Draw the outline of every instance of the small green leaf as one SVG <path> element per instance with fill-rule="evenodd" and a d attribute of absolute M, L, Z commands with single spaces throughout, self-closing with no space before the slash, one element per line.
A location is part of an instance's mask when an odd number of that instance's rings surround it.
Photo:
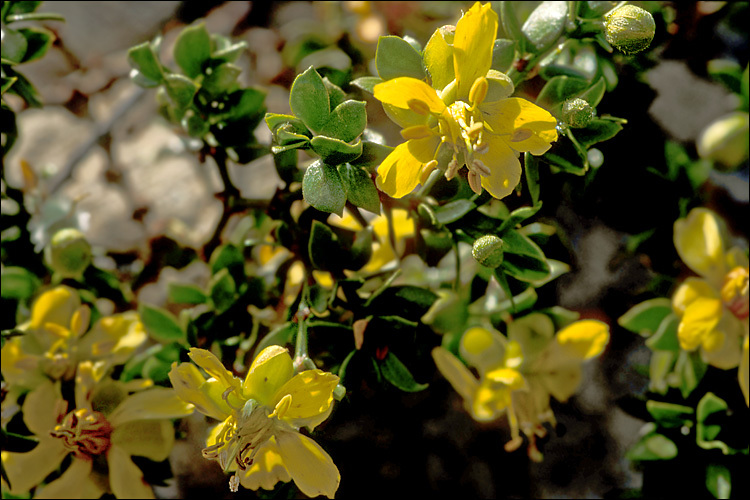
<path fill-rule="evenodd" d="M 339 174 L 335 167 L 321 161 L 317 161 L 308 167 L 304 175 L 302 183 L 302 191 L 305 201 L 315 208 L 324 212 L 335 213 L 341 216 L 347 199 L 346 190 Z"/>
<path fill-rule="evenodd" d="M 634 306 L 618 319 L 618 324 L 624 328 L 634 333 L 637 333 L 644 337 L 649 337 L 657 331 L 661 323 L 672 311 L 671 303 L 670 299 L 664 298 L 655 298 L 640 303 Z"/>
<path fill-rule="evenodd" d="M 399 77 L 410 77 L 422 80 L 426 77 L 422 63 L 422 56 L 408 42 L 397 36 L 381 36 L 378 41 L 376 52 L 376 66 L 378 74 L 383 80 L 387 80 Z"/>
<path fill-rule="evenodd" d="M 178 304 L 198 304 L 205 303 L 208 297 L 202 289 L 196 285 L 171 282 L 168 286 L 168 295 L 170 302 Z"/>
<path fill-rule="evenodd" d="M 21 62 L 26 63 L 39 59 L 44 56 L 47 51 L 52 44 L 55 38 L 54 34 L 50 31 L 43 28 L 22 28 L 18 31 L 26 38 L 27 44 L 27 48 L 25 53 Z"/>
<path fill-rule="evenodd" d="M 686 351 L 680 351 L 675 366 L 675 373 L 677 373 L 680 381 L 679 388 L 685 400 L 698 385 L 707 370 L 707 364 L 701 359 L 700 355 L 697 351 L 690 353 Z"/>
<path fill-rule="evenodd" d="M 296 77 L 292 85 L 290 93 L 290 106 L 294 114 L 303 121 L 308 128 L 314 132 L 318 132 L 325 126 L 329 119 L 330 111 L 329 95 L 323 80 L 312 66 Z"/>
<path fill-rule="evenodd" d="M 668 379 L 671 375 L 672 369 L 675 364 L 677 357 L 676 353 L 669 351 L 654 351 L 651 356 L 649 367 L 649 390 L 658 394 L 665 395 L 669 389 Z"/>
<path fill-rule="evenodd" d="M 147 78 L 156 82 L 163 82 L 164 78 L 163 70 L 152 45 L 150 42 L 145 42 L 128 50 L 128 58 L 131 66 L 137 70 Z"/>
<path fill-rule="evenodd" d="M 626 453 L 626 457 L 630 460 L 637 461 L 664 460 L 669 460 L 677 456 L 678 450 L 676 444 L 670 439 L 663 435 L 656 433 L 650 433 L 645 436 L 639 441 Z"/>
<path fill-rule="evenodd" d="M 518 52 L 522 54 L 526 51 L 526 47 L 529 42 L 518 21 L 514 6 L 516 2 L 508 1 L 499 2 L 498 12 L 500 19 L 500 23 L 506 36 L 506 37 L 518 42 Z"/>
<path fill-rule="evenodd" d="M 354 160 L 350 162 L 353 166 L 364 166 L 371 174 L 375 173 L 376 167 L 380 165 L 385 159 L 394 149 L 394 148 L 374 142 L 363 140 L 362 143 L 362 154 Z"/>
<path fill-rule="evenodd" d="M 502 233 L 507 229 L 513 229 L 518 225 L 534 215 L 541 209 L 542 204 L 541 202 L 531 207 L 521 207 L 513 211 L 510 215 L 501 225 L 497 232 Z"/>
<path fill-rule="evenodd" d="M 34 12 L 43 2 L 41 1 L 11 1 L 3 3 L 8 4 L 6 15 L 15 15 L 26 14 Z"/>
<path fill-rule="evenodd" d="M 720 449 L 724 455 L 731 453 L 731 450 L 727 444 L 716 439 L 722 429 L 721 425 L 714 423 L 707 423 L 714 419 L 708 419 L 715 414 L 726 414 L 728 407 L 726 402 L 711 392 L 707 392 L 699 402 L 696 411 L 696 437 L 698 446 L 704 449 Z"/>
<path fill-rule="evenodd" d="M 372 180 L 366 171 L 361 167 L 357 167 L 347 163 L 343 163 L 337 167 L 340 176 L 341 176 L 348 200 L 354 205 L 374 213 L 380 214 L 380 202 L 378 192 Z"/>
<path fill-rule="evenodd" d="M 594 108 L 599 104 L 605 93 L 606 89 L 606 81 L 604 77 L 601 77 L 597 82 L 579 95 L 577 96 L 590 104 Z"/>
<path fill-rule="evenodd" d="M 380 369 L 384 378 L 397 388 L 405 392 L 418 392 L 427 388 L 429 384 L 423 384 L 417 383 L 409 370 L 390 350 L 380 364 Z"/>
<path fill-rule="evenodd" d="M 255 349 L 255 353 L 259 353 L 268 346 L 275 345 L 285 346 L 291 343 L 294 336 L 297 332 L 298 328 L 297 324 L 291 322 L 287 322 L 273 330 L 261 339 Z"/>
<path fill-rule="evenodd" d="M 316 136 L 310 141 L 310 145 L 315 152 L 321 157 L 324 162 L 330 165 L 336 165 L 353 161 L 362 154 L 362 142 L 359 141 L 353 145 L 351 145 L 338 139 L 324 136 Z"/>
<path fill-rule="evenodd" d="M 0 87 L 0 94 L 5 94 L 6 91 L 11 88 L 11 86 L 19 79 L 16 77 L 9 78 L 3 77 L 2 78 L 2 84 Z"/>
<path fill-rule="evenodd" d="M 477 207 L 473 202 L 465 199 L 459 199 L 448 203 L 435 209 L 435 213 L 437 220 L 440 224 L 450 224 L 460 219 L 475 208 Z"/>
<path fill-rule="evenodd" d="M 680 350 L 679 341 L 677 335 L 678 328 L 680 321 L 676 315 L 670 314 L 663 319 L 654 335 L 646 340 L 646 345 L 653 350 L 666 350 L 676 352 Z"/>
<path fill-rule="evenodd" d="M 731 475 L 729 469 L 722 465 L 716 464 L 708 464 L 706 472 L 706 487 L 716 499 L 729 499 L 731 492 Z"/>
<path fill-rule="evenodd" d="M 541 157 L 551 166 L 565 172 L 580 176 L 582 176 L 586 173 L 587 169 L 580 165 L 573 163 L 568 159 L 560 155 L 559 155 L 548 152 Z"/>
<path fill-rule="evenodd" d="M 177 320 L 172 314 L 165 310 L 141 302 L 139 309 L 139 315 L 146 330 L 155 340 L 166 342 L 174 342 L 172 341 L 184 342 L 186 338 L 185 333 L 180 326 Z"/>
<path fill-rule="evenodd" d="M 646 401 L 647 410 L 659 425 L 670 428 L 675 427 L 681 427 L 687 421 L 691 421 L 694 411 L 691 407 L 651 400 Z"/>
<path fill-rule="evenodd" d="M 194 82 L 185 76 L 177 74 L 170 74 L 165 76 L 165 85 L 167 93 L 178 109 L 185 109 L 190 106 L 196 93 L 198 88 Z"/>
<path fill-rule="evenodd" d="M 338 237 L 327 225 L 315 220 L 312 225 L 308 248 L 308 254 L 313 265 L 316 269 L 327 270 L 337 270 L 341 269 L 341 252 Z"/>
<path fill-rule="evenodd" d="M 248 46 L 247 42 L 241 41 L 236 43 L 228 45 L 227 46 L 216 51 L 211 54 L 211 60 L 218 62 L 226 62 L 230 63 L 235 61 Z"/>
<path fill-rule="evenodd" d="M 374 86 L 378 84 L 383 82 L 383 79 L 379 77 L 374 77 L 368 76 L 366 77 L 362 77 L 355 79 L 350 84 L 361 89 L 371 94 L 374 94 Z"/>
<path fill-rule="evenodd" d="M 522 281 L 526 282 L 530 282 L 542 280 L 549 276 L 551 269 L 542 250 L 530 239 L 514 230 L 506 230 L 501 236 L 503 240 L 505 253 L 503 263 L 500 265 L 505 272 Z"/>
<path fill-rule="evenodd" d="M 553 45 L 562 33 L 565 25 L 568 11 L 568 3 L 557 1 L 544 1 L 531 13 L 521 29 L 537 53 L 542 52 Z"/>
<path fill-rule="evenodd" d="M 226 268 L 221 270 L 213 276 L 209 284 L 210 296 L 216 310 L 220 313 L 226 311 L 234 303 L 236 290 L 236 284 L 229 272 Z"/>
<path fill-rule="evenodd" d="M 595 119 L 585 128 L 581 129 L 577 129 L 575 134 L 579 143 L 583 148 L 587 148 L 594 144 L 608 140 L 612 138 L 620 132 L 624 128 L 620 124 L 610 120 L 599 119 Z"/>
<path fill-rule="evenodd" d="M 190 26 L 182 30 L 175 43 L 174 52 L 174 57 L 175 61 L 189 78 L 194 78 L 202 73 L 204 64 L 208 61 L 211 56 L 211 41 L 210 36 L 205 27 L 205 23 L 201 23 L 194 26 Z"/>
<path fill-rule="evenodd" d="M 240 68 L 230 63 L 224 63 L 212 69 L 211 73 L 206 75 L 202 84 L 202 89 L 206 91 L 210 96 L 218 96 L 228 92 L 234 88 L 237 84 L 237 79 L 241 72 Z"/>
<path fill-rule="evenodd" d="M 364 130 L 367 124 L 367 117 L 365 109 L 366 103 L 363 101 L 347 100 L 336 107 L 331 114 L 328 121 L 320 131 L 320 135 L 336 138 L 347 143 L 358 137 Z"/>
<path fill-rule="evenodd" d="M 516 44 L 513 40 L 503 39 L 498 39 L 494 41 L 493 50 L 491 68 L 506 74 L 511 66 L 515 57 L 515 48 Z"/>
<path fill-rule="evenodd" d="M 555 76 L 547 82 L 538 95 L 536 102 L 539 106 L 550 111 L 554 115 L 559 118 L 562 104 L 566 100 L 577 95 L 589 87 L 589 84 L 587 80 L 580 78 L 565 76 Z"/>
<path fill-rule="evenodd" d="M 41 286 L 41 282 L 38 277 L 26 269 L 21 267 L 10 266 L 3 267 L 0 275 L 1 287 L 0 293 L 3 299 L 8 299 L 25 300 L 31 297 L 37 289 Z"/>
<path fill-rule="evenodd" d="M 244 257 L 241 250 L 235 245 L 229 243 L 220 246 L 214 250 L 210 258 L 209 263 L 212 275 L 216 275 L 223 269 L 228 269 L 230 274 L 234 280 L 235 284 L 244 282 L 246 278 L 244 267 L 245 263 Z"/>
<path fill-rule="evenodd" d="M 22 62 L 26 53 L 28 44 L 26 37 L 18 31 L 4 27 L 2 34 L 2 59 L 10 64 Z"/>

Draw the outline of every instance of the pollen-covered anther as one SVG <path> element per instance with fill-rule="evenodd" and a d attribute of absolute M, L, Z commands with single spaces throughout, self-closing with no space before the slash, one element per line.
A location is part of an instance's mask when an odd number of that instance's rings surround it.
<path fill-rule="evenodd" d="M 449 180 L 453 179 L 456 175 L 459 167 L 455 155 L 449 163 L 446 169 L 445 174 L 446 179 Z"/>
<path fill-rule="evenodd" d="M 748 268 L 736 267 L 726 275 L 724 284 L 721 290 L 721 294 L 722 300 L 728 309 L 739 319 L 745 319 L 750 316 L 749 277 L 749 272 Z"/>
<path fill-rule="evenodd" d="M 410 99 L 406 102 L 409 109 L 420 115 L 426 116 L 430 113 L 430 109 L 427 103 L 421 100 L 417 99 Z"/>
<path fill-rule="evenodd" d="M 528 129 L 521 128 L 514 131 L 511 137 L 511 142 L 519 142 L 523 141 L 532 137 L 533 133 L 532 131 Z"/>
<path fill-rule="evenodd" d="M 491 171 L 481 160 L 475 159 L 472 163 L 472 169 L 476 171 L 483 177 L 488 177 L 491 175 Z"/>
<path fill-rule="evenodd" d="M 479 107 L 484 100 L 487 94 L 488 90 L 488 80 L 484 77 L 478 77 L 474 82 L 470 90 L 469 95 L 469 99 L 472 104 L 473 108 Z"/>
<path fill-rule="evenodd" d="M 481 181 L 481 177 L 479 173 L 475 170 L 471 169 L 468 174 L 468 178 L 469 184 L 473 192 L 480 195 L 482 191 Z"/>

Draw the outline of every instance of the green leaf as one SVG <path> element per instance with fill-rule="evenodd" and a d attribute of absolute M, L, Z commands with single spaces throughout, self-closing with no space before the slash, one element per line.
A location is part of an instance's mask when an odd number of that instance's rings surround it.
<path fill-rule="evenodd" d="M 677 354 L 671 351 L 654 351 L 651 356 L 649 367 L 649 390 L 656 393 L 664 395 L 668 392 L 669 388 L 668 379 L 671 374 L 672 370 L 677 358 Z"/>
<path fill-rule="evenodd" d="M 499 3 L 498 12 L 500 19 L 500 23 L 507 37 L 518 42 L 518 52 L 522 54 L 526 51 L 526 46 L 530 43 L 522 30 L 517 18 L 514 6 L 515 2 L 509 1 L 503 1 Z"/>
<path fill-rule="evenodd" d="M 41 1 L 9 1 L 4 3 L 8 4 L 8 9 L 5 15 L 17 15 L 31 13 L 35 11 L 43 2 Z"/>
<path fill-rule="evenodd" d="M 202 85 L 202 89 L 206 91 L 210 96 L 218 96 L 232 90 L 237 84 L 237 79 L 241 72 L 240 68 L 230 63 L 223 63 L 217 67 L 213 68 L 210 74 L 205 75 Z"/>
<path fill-rule="evenodd" d="M 5 27 L 3 28 L 2 47 L 2 58 L 10 64 L 22 62 L 26 53 L 28 44 L 26 37 L 21 32 Z"/>
<path fill-rule="evenodd" d="M 138 311 L 142 322 L 147 332 L 156 340 L 164 342 L 185 342 L 186 335 L 175 317 L 168 311 L 141 302 Z"/>
<path fill-rule="evenodd" d="M 722 465 L 716 464 L 708 464 L 706 472 L 706 487 L 716 499 L 729 499 L 731 492 L 731 475 L 729 469 Z"/>
<path fill-rule="evenodd" d="M 195 78 L 203 72 L 203 66 L 211 58 L 211 39 L 209 34 L 205 27 L 205 22 L 183 29 L 176 40 L 174 48 L 174 57 L 175 61 L 189 78 Z"/>
<path fill-rule="evenodd" d="M 671 303 L 670 299 L 664 298 L 655 298 L 640 303 L 634 306 L 618 319 L 618 324 L 624 328 L 634 333 L 637 333 L 644 337 L 649 337 L 657 331 L 661 323 L 672 311 Z"/>
<path fill-rule="evenodd" d="M 312 135 L 303 122 L 299 119 L 291 115 L 278 114 L 272 113 L 266 113 L 265 120 L 272 133 L 276 134 L 277 130 L 283 127 L 287 130 L 297 134 L 304 135 L 312 139 Z"/>
<path fill-rule="evenodd" d="M 361 77 L 354 80 L 350 84 L 363 90 L 371 94 L 374 94 L 374 86 L 378 84 L 383 82 L 383 78 L 377 77 L 368 76 L 366 77 Z"/>
<path fill-rule="evenodd" d="M 724 455 L 730 454 L 731 450 L 727 444 L 716 439 L 721 431 L 722 425 L 710 422 L 715 419 L 709 418 L 715 414 L 726 414 L 728 407 L 726 402 L 711 392 L 707 392 L 699 402 L 696 411 L 696 437 L 698 446 L 704 449 L 720 449 Z"/>
<path fill-rule="evenodd" d="M 327 270 L 341 270 L 340 256 L 341 252 L 338 237 L 329 226 L 316 220 L 313 220 L 308 247 L 308 252 L 311 262 L 316 269 Z"/>
<path fill-rule="evenodd" d="M 376 52 L 376 66 L 378 74 L 383 80 L 387 80 L 399 77 L 410 77 L 422 80 L 426 77 L 422 63 L 422 56 L 408 42 L 397 36 L 381 36 L 378 41 Z"/>
<path fill-rule="evenodd" d="M 230 274 L 228 269 L 224 268 L 213 276 L 209 284 L 210 296 L 216 310 L 220 313 L 225 311 L 234 304 L 236 289 L 236 285 L 234 280 Z"/>
<path fill-rule="evenodd" d="M 205 303 L 208 297 L 202 289 L 196 285 L 172 282 L 168 286 L 168 295 L 170 302 L 178 304 L 198 304 Z"/>
<path fill-rule="evenodd" d="M 244 40 L 233 44 L 229 44 L 222 48 L 212 53 L 211 56 L 212 61 L 221 62 L 235 62 L 242 52 L 247 49 L 248 45 Z"/>
<path fill-rule="evenodd" d="M 18 31 L 26 38 L 27 46 L 25 53 L 21 62 L 26 63 L 42 58 L 53 43 L 55 37 L 53 33 L 43 28 L 22 28 Z"/>
<path fill-rule="evenodd" d="M 504 221 L 496 232 L 501 233 L 508 229 L 513 229 L 518 225 L 534 215 L 541 209 L 542 204 L 541 202 L 531 207 L 521 207 L 513 211 L 505 221 Z"/>
<path fill-rule="evenodd" d="M 342 216 L 347 197 L 346 190 L 339 174 L 336 168 L 322 161 L 317 161 L 308 167 L 304 175 L 302 183 L 302 191 L 305 201 L 315 208 L 324 212 L 335 213 Z"/>
<path fill-rule="evenodd" d="M 501 236 L 505 245 L 504 248 L 505 253 L 503 262 L 501 266 L 504 271 L 517 279 L 526 282 L 532 282 L 545 279 L 549 276 L 551 269 L 542 250 L 530 239 L 514 230 L 506 230 Z"/>
<path fill-rule="evenodd" d="M 741 93 L 742 68 L 738 62 L 728 59 L 714 59 L 707 62 L 707 70 L 712 79 L 721 83 L 732 92 L 737 94 Z"/>
<path fill-rule="evenodd" d="M 0 276 L 1 288 L 0 292 L 3 299 L 7 299 L 26 300 L 32 296 L 37 289 L 41 286 L 41 282 L 38 277 L 26 269 L 21 267 L 10 266 L 3 267 Z"/>
<path fill-rule="evenodd" d="M 565 172 L 580 176 L 584 175 L 586 173 L 587 169 L 581 165 L 575 164 L 562 156 L 548 152 L 541 157 L 552 167 L 557 168 Z"/>
<path fill-rule="evenodd" d="M 576 130 L 575 134 L 579 143 L 583 148 L 587 148 L 594 144 L 608 140 L 612 138 L 620 132 L 624 128 L 620 124 L 610 120 L 599 119 L 595 119 L 585 128 Z"/>
<path fill-rule="evenodd" d="M 555 76 L 563 75 L 591 80 L 596 76 L 598 69 L 598 59 L 594 48 L 591 44 L 582 42 L 576 39 L 568 39 L 561 46 L 553 51 L 539 63 L 540 69 L 539 73 L 546 81 Z"/>
<path fill-rule="evenodd" d="M 529 41 L 535 52 L 539 53 L 544 51 L 551 46 L 559 38 L 563 31 L 568 13 L 568 3 L 557 1 L 544 1 L 531 13 L 521 29 Z"/>
<path fill-rule="evenodd" d="M 336 107 L 331 113 L 328 121 L 319 132 L 322 135 L 335 138 L 347 143 L 358 137 L 364 130 L 367 124 L 367 117 L 365 109 L 366 105 L 364 101 L 347 100 Z"/>
<path fill-rule="evenodd" d="M 2 77 L 2 84 L 0 87 L 0 94 L 5 94 L 7 90 L 11 88 L 12 86 L 18 79 L 17 77 L 5 78 L 7 77 Z"/>
<path fill-rule="evenodd" d="M 687 399 L 688 397 L 697 386 L 707 370 L 707 364 L 701 359 L 700 355 L 697 351 L 690 353 L 686 351 L 680 351 L 675 366 L 675 372 L 680 378 L 680 383 L 679 387 L 684 399 Z"/>
<path fill-rule="evenodd" d="M 164 81 L 164 74 L 160 63 L 152 45 L 150 42 L 145 42 L 132 48 L 128 52 L 128 58 L 131 66 L 137 70 L 148 79 L 160 83 Z"/>
<path fill-rule="evenodd" d="M 579 95 L 578 97 L 589 103 L 594 108 L 599 104 L 605 93 L 606 89 L 606 79 L 602 76 L 597 82 Z"/>
<path fill-rule="evenodd" d="M 676 445 L 672 440 L 661 434 L 655 433 L 649 433 L 642 438 L 625 454 L 629 460 L 638 461 L 665 460 L 669 460 L 677 456 L 678 450 Z"/>
<path fill-rule="evenodd" d="M 332 165 L 336 165 L 353 161 L 361 155 L 363 147 L 361 141 L 351 145 L 338 139 L 324 136 L 316 136 L 310 142 L 311 147 L 321 158 L 327 164 Z"/>
<path fill-rule="evenodd" d="M 337 85 L 333 83 L 326 77 L 324 77 L 323 80 L 329 95 L 329 101 L 330 111 L 332 111 L 346 100 L 346 93 Z"/>
<path fill-rule="evenodd" d="M 375 173 L 376 167 L 380 165 L 385 159 L 394 149 L 394 148 L 374 142 L 362 140 L 362 154 L 354 160 L 350 162 L 353 166 L 364 166 L 371 174 Z"/>
<path fill-rule="evenodd" d="M 515 57 L 515 47 L 516 43 L 512 40 L 504 39 L 498 39 L 494 41 L 493 50 L 491 68 L 506 74 L 511 66 Z"/>
<path fill-rule="evenodd" d="M 209 263 L 212 275 L 216 275 L 223 269 L 228 269 L 231 276 L 236 284 L 245 282 L 246 278 L 245 269 L 245 261 L 241 250 L 235 245 L 229 243 L 220 246 L 215 249 L 210 258 Z"/>
<path fill-rule="evenodd" d="M 403 286 L 394 286 L 388 287 L 383 290 L 370 302 L 371 309 L 374 315 L 388 316 L 392 315 L 399 316 L 410 320 L 417 321 L 425 314 L 437 298 L 436 294 L 430 290 L 415 286 L 405 285 Z"/>
<path fill-rule="evenodd" d="M 691 421 L 694 411 L 691 407 L 651 400 L 646 401 L 647 410 L 659 425 L 667 428 L 680 427 L 687 421 Z"/>
<path fill-rule="evenodd" d="M 318 132 L 325 126 L 329 119 L 330 112 L 329 95 L 323 80 L 312 66 L 296 77 L 292 85 L 290 93 L 290 106 L 294 114 L 303 121 L 308 128 L 314 132 Z"/>
<path fill-rule="evenodd" d="M 255 353 L 259 353 L 268 346 L 275 345 L 285 346 L 291 343 L 293 338 L 296 333 L 298 328 L 297 324 L 291 322 L 287 322 L 273 330 L 260 340 L 255 349 Z"/>
<path fill-rule="evenodd" d="M 565 76 L 555 76 L 547 82 L 540 92 L 536 100 L 537 105 L 549 111 L 558 118 L 560 118 L 561 107 L 562 103 L 568 99 L 577 95 L 589 87 L 589 84 L 587 80 L 580 78 Z"/>
<path fill-rule="evenodd" d="M 346 191 L 347 199 L 356 206 L 380 215 L 380 203 L 378 191 L 368 173 L 361 167 L 352 166 L 351 164 L 345 163 L 337 167 L 340 176 Z"/>
<path fill-rule="evenodd" d="M 459 199 L 448 203 L 435 209 L 435 213 L 437 220 L 440 224 L 449 224 L 458 220 L 477 207 L 473 202 L 466 199 Z"/>
<path fill-rule="evenodd" d="M 405 392 L 418 392 L 427 388 L 429 384 L 423 384 L 417 383 L 409 370 L 390 350 L 380 364 L 380 369 L 384 378 L 397 388 Z"/>
<path fill-rule="evenodd" d="M 680 321 L 676 315 L 670 314 L 663 319 L 654 335 L 646 340 L 646 345 L 653 350 L 666 350 L 676 352 L 680 350 L 679 341 L 677 335 L 678 328 Z"/>
<path fill-rule="evenodd" d="M 178 109 L 182 109 L 184 110 L 191 105 L 198 88 L 194 82 L 185 76 L 177 74 L 170 74 L 165 76 L 165 86 L 167 93 Z"/>
<path fill-rule="evenodd" d="M 524 155 L 524 169 L 528 188 L 533 204 L 537 205 L 540 196 L 539 175 L 538 165 L 539 161 L 537 157 L 527 152 Z"/>

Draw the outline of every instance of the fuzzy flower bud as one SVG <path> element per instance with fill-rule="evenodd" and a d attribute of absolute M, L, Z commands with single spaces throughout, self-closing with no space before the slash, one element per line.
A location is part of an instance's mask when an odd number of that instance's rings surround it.
<path fill-rule="evenodd" d="M 587 127 L 596 115 L 594 108 L 586 101 L 580 98 L 566 100 L 563 105 L 562 110 L 563 119 L 571 128 L 583 128 Z"/>
<path fill-rule="evenodd" d="M 503 262 L 504 250 L 503 252 L 504 243 L 502 239 L 494 235 L 486 235 L 477 239 L 474 243 L 472 250 L 472 254 L 475 260 L 484 266 L 492 268 L 497 268 Z"/>
<path fill-rule="evenodd" d="M 47 263 L 53 271 L 64 277 L 79 277 L 91 262 L 92 258 L 91 246 L 79 230 L 72 228 L 66 228 L 56 232 L 52 238 L 50 243 L 45 250 L 45 256 Z"/>
<path fill-rule="evenodd" d="M 626 54 L 634 54 L 642 51 L 650 46 L 655 34 L 655 23 L 651 14 L 643 9 L 633 5 L 626 5 L 613 11 L 606 16 L 605 23 L 605 32 L 606 40 L 614 47 Z"/>

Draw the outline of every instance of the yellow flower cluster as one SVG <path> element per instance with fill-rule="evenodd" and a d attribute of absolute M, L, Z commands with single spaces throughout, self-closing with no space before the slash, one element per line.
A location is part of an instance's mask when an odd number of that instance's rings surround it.
<path fill-rule="evenodd" d="M 384 109 L 391 119 L 403 128 L 401 134 L 408 141 L 396 147 L 378 168 L 376 181 L 379 189 L 398 199 L 410 193 L 438 166 L 440 151 L 447 147 L 452 157 L 445 170 L 446 179 L 454 178 L 463 166 L 467 166 L 469 187 L 478 195 L 484 188 L 497 199 L 508 196 L 520 181 L 521 169 L 518 154 L 526 151 L 538 156 L 546 152 L 557 138 L 556 119 L 547 111 L 524 99 L 508 97 L 514 92 L 513 82 L 506 75 L 491 68 L 493 44 L 497 34 L 498 17 L 489 4 L 481 5 L 477 2 L 458 22 L 454 31 L 447 27 L 436 30 L 424 50 L 424 61 L 431 78 L 431 86 L 424 81 L 410 77 L 398 77 L 374 86 L 374 96 L 383 103 Z"/>
<path fill-rule="evenodd" d="M 480 327 L 469 328 L 460 339 L 459 355 L 480 374 L 478 380 L 463 362 L 444 347 L 433 348 L 432 354 L 438 368 L 464 400 L 467 410 L 476 421 L 492 421 L 507 411 L 511 432 L 511 440 L 504 446 L 508 452 L 517 449 L 523 442 L 521 431 L 529 438 L 529 456 L 534 460 L 542 460 L 535 444 L 535 437 L 543 437 L 546 433 L 543 422 L 556 422 L 549 403 L 551 396 L 564 403 L 578 389 L 582 375 L 582 363 L 601 354 L 609 341 L 609 327 L 598 320 L 583 320 L 575 322 L 555 334 L 555 328 L 550 318 L 542 313 L 532 313 L 510 323 L 507 338 L 496 331 Z"/>

